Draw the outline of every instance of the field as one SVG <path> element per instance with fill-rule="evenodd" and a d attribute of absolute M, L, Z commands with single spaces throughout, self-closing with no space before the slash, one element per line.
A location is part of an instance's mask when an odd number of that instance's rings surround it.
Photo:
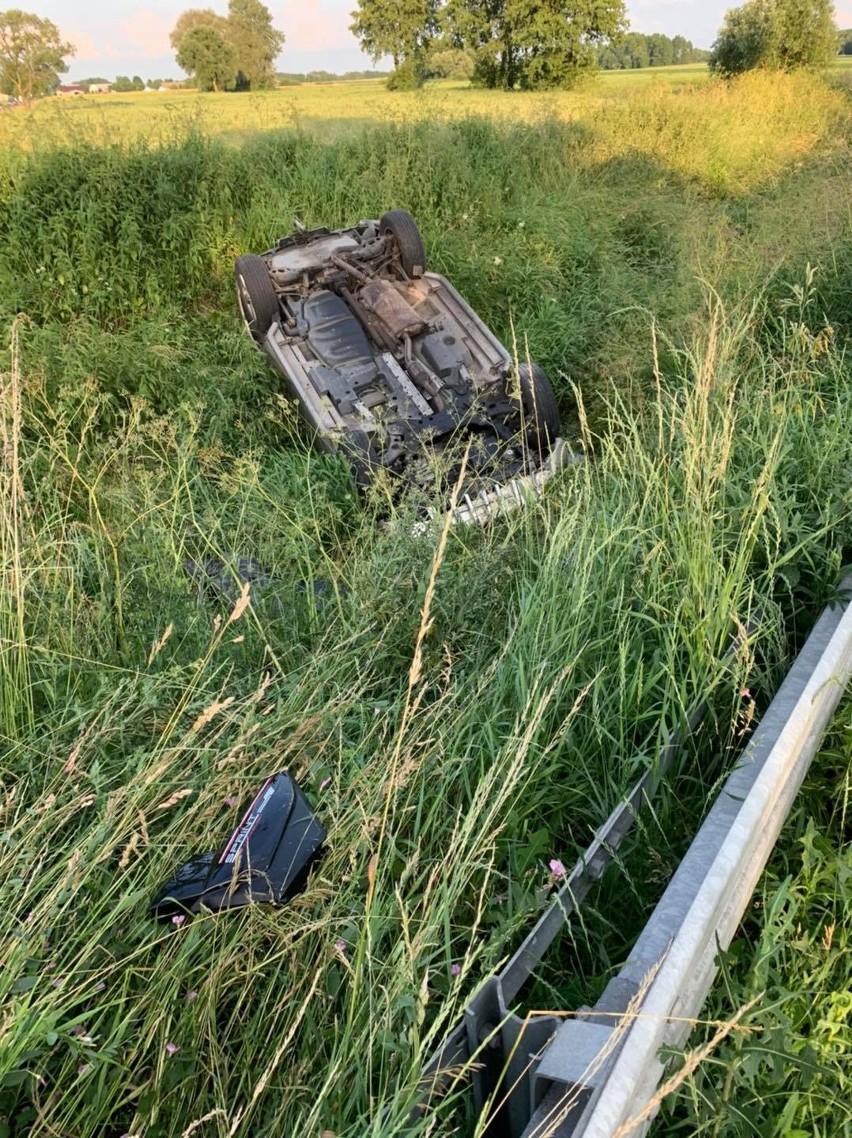
<path fill-rule="evenodd" d="M 45 103 L 0 117 L 0 314 L 7 329 L 0 412 L 3 435 L 0 624 L 0 810 L 0 1134 L 182 1136 L 481 1134 L 458 1088 L 411 1128 L 421 1064 L 478 986 L 516 944 L 555 886 L 550 859 L 570 863 L 698 695 L 708 693 L 713 713 L 618 868 L 541 968 L 527 1007 L 573 1007 L 596 997 L 656 899 L 715 787 L 848 559 L 852 540 L 852 371 L 845 346 L 852 321 L 852 112 L 843 82 L 757 75 L 725 87 L 692 70 L 687 77 L 611 78 L 568 96 L 500 96 L 446 86 L 394 97 L 372 83 L 284 90 L 261 96 L 144 95 Z M 236 253 L 265 248 L 292 220 L 342 225 L 394 206 L 409 208 L 422 226 L 429 256 L 503 338 L 551 374 L 572 442 L 590 461 L 564 474 L 540 504 L 485 531 L 412 536 L 407 508 L 357 500 L 344 465 L 316 454 L 236 317 L 230 266 Z M 707 1016 L 725 1019 L 758 990 L 768 992 L 747 1025 L 665 1105 L 656 1134 L 838 1134 L 850 1132 L 848 705 L 781 847 Z M 328 850 L 305 892 L 290 905 L 158 926 L 146 912 L 153 890 L 192 852 L 217 847 L 260 780 L 287 766 L 297 775 L 329 830 Z M 218 604 L 192 590 L 186 560 L 250 555 L 269 568 L 273 584 L 247 606 Z M 757 631 L 734 667 L 723 660 L 732 630 L 754 618 Z"/>

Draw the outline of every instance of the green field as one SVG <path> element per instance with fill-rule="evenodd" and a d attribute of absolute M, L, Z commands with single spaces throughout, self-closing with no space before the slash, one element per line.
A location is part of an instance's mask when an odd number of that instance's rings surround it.
<path fill-rule="evenodd" d="M 407 1134 L 422 1063 L 478 986 L 517 944 L 554 888 L 549 859 L 570 863 L 698 695 L 708 692 L 713 712 L 619 866 L 544 963 L 526 1006 L 559 1008 L 593 1000 L 623 958 L 744 736 L 743 687 L 760 713 L 852 549 L 852 370 L 846 349 L 852 321 L 852 112 L 843 82 L 757 74 L 727 86 L 685 67 L 654 76 L 612 74 L 574 94 L 508 96 L 445 84 L 398 96 L 373 83 L 288 88 L 262 95 L 144 95 L 47 101 L 0 116 L 0 310 L 4 324 L 0 541 L 0 810 L 0 1135 L 380 1137 Z M 235 313 L 232 257 L 266 247 L 298 217 L 310 224 L 348 224 L 396 205 L 417 216 L 430 258 L 517 353 L 540 361 L 554 381 L 570 441 L 591 460 L 561 476 L 539 504 L 484 531 L 413 536 L 407 506 L 357 498 L 344 463 L 317 455 Z M 723 1019 L 763 988 L 768 995 L 738 1034 L 665 1105 L 656 1134 L 848 1134 L 849 964 L 848 705 L 785 839 L 707 1015 Z M 159 927 L 146 913 L 151 893 L 190 854 L 224 841 L 240 803 L 274 769 L 296 773 L 329 830 L 328 852 L 293 904 Z M 240 612 L 194 592 L 185 561 L 237 553 L 263 562 L 273 583 Z M 463 1071 L 415 1134 L 482 1134 L 465 1110 Z M 733 668 L 723 660 L 732 629 L 754 617 L 758 630 Z"/>
<path fill-rule="evenodd" d="M 271 91 L 236 95 L 230 93 L 202 94 L 189 90 L 82 96 L 41 100 L 31 108 L 16 108 L 0 117 L 0 146 L 54 145 L 82 136 L 101 143 L 139 138 L 172 139 L 191 127 L 239 141 L 255 133 L 281 129 L 305 130 L 335 136 L 376 123 L 421 121 L 444 121 L 480 115 L 504 121 L 538 121 L 543 117 L 571 118 L 598 101 L 650 84 L 663 87 L 702 84 L 710 77 L 704 64 L 646 70 L 637 73 L 607 72 L 574 93 L 518 93 L 506 97 L 469 86 L 466 82 L 434 81 L 417 92 L 387 92 L 384 79 L 290 86 Z"/>

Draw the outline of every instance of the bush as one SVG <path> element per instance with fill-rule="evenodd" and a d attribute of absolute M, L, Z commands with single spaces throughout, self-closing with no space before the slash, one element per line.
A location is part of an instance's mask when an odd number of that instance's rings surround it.
<path fill-rule="evenodd" d="M 416 57 L 407 59 L 400 63 L 389 77 L 386 85 L 388 90 L 395 91 L 415 90 L 422 87 L 427 77 L 426 68 L 421 58 Z"/>

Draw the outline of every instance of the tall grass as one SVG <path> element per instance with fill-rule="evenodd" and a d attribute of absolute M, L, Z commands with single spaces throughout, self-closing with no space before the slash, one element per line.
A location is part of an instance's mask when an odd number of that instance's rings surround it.
<path fill-rule="evenodd" d="M 13 1134 L 403 1134 L 423 1060 L 476 986 L 511 948 L 554 887 L 548 860 L 570 861 L 700 692 L 710 694 L 718 737 L 735 746 L 743 684 L 768 690 L 788 648 L 780 620 L 819 603 L 849 544 L 850 376 L 842 339 L 849 312 L 841 266 L 826 255 L 846 231 L 839 206 L 807 244 L 788 222 L 789 199 L 755 176 L 744 198 L 637 153 L 652 127 L 607 163 L 578 125 L 545 120 L 534 131 L 473 120 L 444 125 L 394 124 L 326 146 L 304 136 L 270 136 L 232 150 L 195 133 L 158 148 L 73 146 L 7 161 L 0 184 L 0 300 L 5 318 L 26 310 L 4 367 L 0 630 L 3 732 L 0 868 L 0 1110 Z M 230 279 L 231 254 L 265 247 L 297 214 L 309 222 L 346 223 L 398 203 L 418 214 L 432 256 L 492 324 L 551 370 L 572 431 L 594 460 L 562 474 L 540 504 L 489 529 L 413 537 L 405 510 L 388 530 L 355 497 L 343 464 L 315 455 L 235 316 Z M 162 928 L 146 914 L 151 893 L 194 850 L 216 847 L 259 780 L 286 765 L 298 776 L 329 830 L 328 850 L 304 894 L 280 911 L 262 907 Z M 272 579 L 238 612 L 194 592 L 184 562 L 237 552 L 261 560 Z M 658 808 L 653 848 L 663 861 L 718 773 L 708 749 Z M 834 101 L 814 161 L 790 183 L 845 185 L 829 140 Z M 731 631 L 760 611 L 758 634 L 733 669 L 723 662 Z M 576 980 L 551 962 L 536 977 L 554 1001 L 568 999 Z M 421 1121 L 421 1133 L 445 1133 L 458 1115 L 451 1099 Z"/>
<path fill-rule="evenodd" d="M 790 357 L 762 357 L 746 367 L 756 311 L 713 321 L 710 337 L 661 382 L 649 426 L 618 401 L 595 463 L 566 474 L 541 506 L 485 533 L 454 531 L 437 562 L 434 541 L 375 531 L 369 518 L 341 517 L 346 484 L 320 469 L 313 502 L 274 493 L 275 479 L 310 460 L 287 452 L 211 485 L 191 431 L 130 420 L 114 431 L 107 454 L 82 452 L 73 441 L 96 396 L 84 391 L 73 422 L 33 398 L 25 408 L 20 475 L 33 521 L 25 532 L 27 684 L 38 725 L 8 741 L 2 874 L 5 1104 L 21 1128 L 180 1134 L 203 1117 L 209 1133 L 401 1133 L 422 1060 L 471 988 L 506 951 L 549 892 L 548 857 L 570 859 L 699 692 L 716 690 L 732 721 L 751 656 L 733 676 L 720 663 L 732 624 L 775 610 L 778 575 L 792 563 L 834 570 L 833 491 L 848 460 L 848 381 L 835 353 L 824 351 L 789 383 Z M 221 841 L 240 799 L 270 770 L 288 765 L 298 774 L 330 829 L 328 853 L 303 896 L 284 909 L 199 918 L 179 929 L 154 925 L 145 908 L 153 889 L 189 851 Z M 276 585 L 252 607 L 223 621 L 192 596 L 180 565 L 188 549 L 223 552 L 226 545 L 249 549 L 270 564 Z M 338 590 L 319 611 L 294 579 L 328 574 Z M 778 653 L 771 620 L 761 633 L 767 661 Z M 430 576 L 436 581 L 425 625 L 419 615 Z M 421 670 L 408 674 L 418 625 Z M 440 1131 L 442 1108 L 423 1125 Z"/>

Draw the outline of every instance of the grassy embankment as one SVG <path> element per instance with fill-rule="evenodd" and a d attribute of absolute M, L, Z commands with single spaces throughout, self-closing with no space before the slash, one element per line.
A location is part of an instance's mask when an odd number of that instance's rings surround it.
<path fill-rule="evenodd" d="M 501 120 L 530 107 L 530 123 L 514 126 L 446 114 L 440 122 L 417 121 L 427 102 L 397 105 L 412 116 L 326 145 L 304 132 L 270 133 L 233 148 L 198 133 L 121 147 L 31 138 L 30 153 L 7 149 L 0 181 L 0 289 L 4 320 L 26 311 L 3 386 L 2 643 L 4 838 L 0 854 L 3 1015 L 0 1105 L 16 1134 L 401 1134 L 423 1056 L 545 900 L 550 856 L 569 862 L 697 694 L 710 688 L 724 745 L 735 742 L 743 681 L 766 694 L 785 656 L 779 613 L 806 618 L 849 547 L 850 374 L 843 347 L 849 323 L 849 117 L 844 97 L 812 82 L 755 78 L 732 88 L 574 96 L 564 117 L 549 102 L 489 98 Z M 563 478 L 541 506 L 486 533 L 453 533 L 438 566 L 435 541 L 378 531 L 337 463 L 315 457 L 234 315 L 229 265 L 235 252 L 265 247 L 295 213 L 309 222 L 345 223 L 398 204 L 420 219 L 434 267 L 447 272 L 491 324 L 550 370 L 574 434 L 596 458 Z M 305 895 L 291 906 L 158 928 L 145 915 L 149 894 L 187 853 L 222 840 L 240 799 L 270 770 L 290 765 L 330 827 L 329 851 Z M 230 621 L 190 592 L 183 559 L 236 548 L 274 570 L 272 593 Z M 602 900 L 539 978 L 556 1003 L 577 986 L 592 994 L 624 948 Z M 674 820 L 699 809 L 719 770 L 707 744 L 645 834 L 660 880 L 684 835 Z M 760 607 L 766 613 L 754 646 L 732 673 L 719 663 L 732 625 Z M 635 922 L 651 901 L 643 868 L 619 888 Z M 447 1133 L 453 1100 L 424 1122 L 425 1132 Z M 298 584 L 321 578 L 334 586 L 324 603 Z"/>

